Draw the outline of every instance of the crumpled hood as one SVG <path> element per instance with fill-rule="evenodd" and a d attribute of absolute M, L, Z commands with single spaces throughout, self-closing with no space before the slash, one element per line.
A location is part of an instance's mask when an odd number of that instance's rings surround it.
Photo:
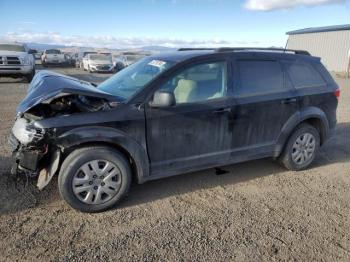
<path fill-rule="evenodd" d="M 102 91 L 97 88 L 90 83 L 71 77 L 50 71 L 42 70 L 36 74 L 29 86 L 27 96 L 21 102 L 16 109 L 17 113 L 24 113 L 40 103 L 51 101 L 53 99 L 62 96 L 75 94 L 76 95 L 83 95 L 93 97 L 103 98 L 109 101 L 122 101 L 121 98 Z"/>

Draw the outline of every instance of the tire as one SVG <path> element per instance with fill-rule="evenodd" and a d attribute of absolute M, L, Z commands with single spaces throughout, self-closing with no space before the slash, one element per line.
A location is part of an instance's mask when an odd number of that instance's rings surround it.
<path fill-rule="evenodd" d="M 61 197 L 73 208 L 82 212 L 99 212 L 104 211 L 110 208 L 120 201 L 127 193 L 130 187 L 132 176 L 130 165 L 123 155 L 117 151 L 111 148 L 102 146 L 96 146 L 92 147 L 86 147 L 78 149 L 69 154 L 62 164 L 58 179 L 58 186 Z M 107 165 L 103 166 L 104 161 L 109 163 L 109 168 L 113 167 L 112 170 L 106 173 L 101 172 Z M 93 165 L 96 167 L 92 170 L 100 170 L 95 173 L 91 170 Z M 112 177 L 114 173 L 118 174 Z M 105 177 L 101 177 L 104 173 Z M 82 183 L 82 185 L 77 185 Z"/>
<path fill-rule="evenodd" d="M 31 73 L 24 75 L 24 78 L 28 81 L 26 82 L 31 83 L 32 80 L 35 74 L 35 70 L 34 69 Z"/>
<path fill-rule="evenodd" d="M 320 145 L 320 135 L 317 129 L 309 124 L 300 124 L 294 131 L 288 140 L 288 141 L 283 152 L 279 158 L 279 162 L 285 167 L 290 170 L 298 171 L 303 170 L 307 168 L 312 164 L 319 149 Z"/>
<path fill-rule="evenodd" d="M 88 68 L 89 73 L 93 73 L 89 65 Z"/>

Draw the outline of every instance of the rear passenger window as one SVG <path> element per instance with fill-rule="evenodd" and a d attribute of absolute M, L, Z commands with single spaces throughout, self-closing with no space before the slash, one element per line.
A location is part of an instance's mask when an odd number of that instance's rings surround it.
<path fill-rule="evenodd" d="M 313 68 L 313 66 L 309 64 L 303 63 L 297 62 L 299 63 L 285 62 L 286 68 L 287 71 L 292 81 L 292 82 L 296 88 L 304 88 L 316 86 L 321 86 L 326 85 L 326 83 L 317 70 Z"/>
<path fill-rule="evenodd" d="M 271 93 L 280 91 L 284 88 L 283 79 L 284 81 L 283 72 L 280 63 L 276 61 L 250 60 L 238 60 L 238 66 L 240 83 L 236 91 L 237 95 L 242 96 L 246 96 L 267 93 Z"/>

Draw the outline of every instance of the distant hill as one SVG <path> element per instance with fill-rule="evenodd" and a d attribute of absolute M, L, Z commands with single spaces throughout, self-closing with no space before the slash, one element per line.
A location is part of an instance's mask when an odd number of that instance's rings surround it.
<path fill-rule="evenodd" d="M 174 51 L 178 49 L 179 48 L 173 48 L 162 46 L 145 46 L 140 48 L 138 48 L 145 51 L 156 52 L 161 52 Z"/>
<path fill-rule="evenodd" d="M 32 49 L 35 49 L 39 51 L 42 51 L 46 49 L 63 49 L 80 50 L 80 51 L 96 49 L 100 50 L 104 49 L 105 50 L 118 51 L 131 50 L 135 50 L 153 52 L 161 52 L 172 51 L 177 50 L 177 48 L 173 48 L 162 46 L 146 46 L 138 48 L 112 48 L 114 49 L 100 48 L 82 47 L 63 45 L 52 44 L 36 43 L 27 43 L 28 47 Z"/>
<path fill-rule="evenodd" d="M 61 45 L 50 44 L 34 43 L 27 43 L 28 47 L 31 49 L 35 49 L 39 51 L 42 51 L 46 49 L 57 49 L 64 48 L 67 46 Z"/>

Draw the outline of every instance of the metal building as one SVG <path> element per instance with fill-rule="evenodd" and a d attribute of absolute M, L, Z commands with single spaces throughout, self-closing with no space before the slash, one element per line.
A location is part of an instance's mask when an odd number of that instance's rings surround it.
<path fill-rule="evenodd" d="M 309 51 L 312 55 L 321 57 L 322 63 L 326 66 L 329 71 L 342 72 L 346 72 L 348 69 L 350 45 L 350 24 L 346 25 L 341 25 L 324 27 L 310 28 L 303 29 L 287 32 L 288 37 L 287 48 L 292 49 L 300 49 Z"/>

